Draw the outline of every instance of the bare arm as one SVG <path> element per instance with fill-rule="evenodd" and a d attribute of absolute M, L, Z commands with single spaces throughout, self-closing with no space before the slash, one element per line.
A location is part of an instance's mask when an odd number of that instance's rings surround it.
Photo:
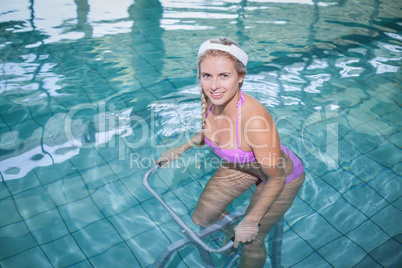
<path fill-rule="evenodd" d="M 201 133 L 197 133 L 197 134 L 192 137 L 192 138 L 188 140 L 183 144 L 177 147 L 173 148 L 170 149 L 161 154 L 160 158 L 154 162 L 156 163 L 154 164 L 158 164 L 162 166 L 162 167 L 166 167 L 168 165 L 173 161 L 179 158 L 180 155 L 189 149 L 200 144 L 201 142 Z"/>
<path fill-rule="evenodd" d="M 264 187 L 254 206 L 248 214 L 246 219 L 258 223 L 264 215 L 270 208 L 282 191 L 286 183 L 286 179 L 284 171 L 280 164 L 281 159 L 280 158 L 281 153 L 278 133 L 274 123 L 271 117 L 267 118 L 258 118 L 258 117 L 249 124 L 249 130 L 247 134 L 249 144 L 252 148 L 257 161 L 260 165 L 263 171 L 269 178 Z"/>
<path fill-rule="evenodd" d="M 257 161 L 260 165 L 262 170 L 269 178 L 263 188 L 256 202 L 250 211 L 244 218 L 235 228 L 235 239 L 234 246 L 236 249 L 240 242 L 245 243 L 254 240 L 259 230 L 259 222 L 275 201 L 278 198 L 284 187 L 286 182 L 284 171 L 279 165 L 280 161 L 280 145 L 277 130 L 271 117 L 255 116 L 249 125 L 250 129 L 245 133 L 247 142 L 252 149 Z"/>

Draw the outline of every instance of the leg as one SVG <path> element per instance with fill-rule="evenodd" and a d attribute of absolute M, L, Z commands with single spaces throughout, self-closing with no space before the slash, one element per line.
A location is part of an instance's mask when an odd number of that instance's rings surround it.
<path fill-rule="evenodd" d="M 249 174 L 223 166 L 221 166 L 214 174 L 212 178 L 208 182 L 198 201 L 192 216 L 193 222 L 201 226 L 206 227 L 216 222 L 229 213 L 225 210 L 228 205 L 258 181 L 258 178 Z"/>
<path fill-rule="evenodd" d="M 302 175 L 286 185 L 278 198 L 264 216 L 260 222 L 260 229 L 256 239 L 249 243 L 243 244 L 240 265 L 240 267 L 263 267 L 266 259 L 266 250 L 264 240 L 277 221 L 281 218 L 290 207 L 304 181 L 304 172 Z M 256 189 L 248 210 L 255 204 L 264 185 L 261 183 Z"/>

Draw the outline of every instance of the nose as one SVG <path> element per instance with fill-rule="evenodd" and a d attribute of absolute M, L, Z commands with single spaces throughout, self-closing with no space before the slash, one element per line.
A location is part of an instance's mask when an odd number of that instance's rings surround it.
<path fill-rule="evenodd" d="M 211 86 L 211 90 L 215 90 L 219 88 L 220 84 L 218 78 L 219 77 L 216 77 L 212 79 Z"/>

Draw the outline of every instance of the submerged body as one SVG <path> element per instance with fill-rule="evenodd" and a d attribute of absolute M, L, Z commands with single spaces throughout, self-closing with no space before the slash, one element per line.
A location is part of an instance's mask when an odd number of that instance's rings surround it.
<path fill-rule="evenodd" d="M 198 60 L 198 74 L 201 84 L 201 103 L 203 110 L 202 131 L 182 146 L 166 151 L 156 163 L 160 163 L 165 166 L 170 162 L 178 158 L 180 154 L 193 146 L 206 143 L 223 159 L 222 163 L 205 187 L 193 212 L 192 219 L 194 223 L 206 227 L 216 222 L 228 214 L 226 207 L 253 185 L 257 185 L 245 215 L 241 222 L 232 230 L 225 230 L 228 236 L 235 234 L 234 248 L 242 243 L 242 249 L 240 263 L 240 267 L 263 267 L 266 259 L 266 251 L 264 239 L 277 221 L 282 217 L 292 204 L 304 180 L 304 168 L 301 160 L 287 148 L 280 144 L 279 137 L 274 121 L 268 111 L 260 102 L 240 90 L 246 73 L 247 56 L 231 39 L 223 38 L 207 41 L 201 45 Z"/>

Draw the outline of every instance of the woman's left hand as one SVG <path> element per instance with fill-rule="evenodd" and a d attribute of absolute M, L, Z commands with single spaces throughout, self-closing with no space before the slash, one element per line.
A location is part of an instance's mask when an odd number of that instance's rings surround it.
<path fill-rule="evenodd" d="M 240 242 L 243 243 L 249 242 L 253 241 L 256 237 L 258 233 L 259 229 L 259 223 L 257 222 L 252 221 L 248 220 L 245 218 L 234 228 L 235 232 L 235 235 L 234 248 L 237 248 Z"/>

